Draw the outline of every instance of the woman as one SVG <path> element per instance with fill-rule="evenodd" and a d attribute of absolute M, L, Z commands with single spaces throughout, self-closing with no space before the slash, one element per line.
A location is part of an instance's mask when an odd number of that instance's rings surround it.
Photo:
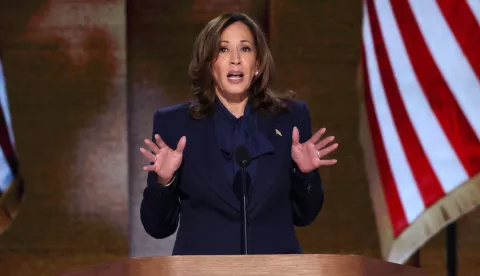
<path fill-rule="evenodd" d="M 155 111 L 153 126 L 153 139 L 144 141 L 151 150 L 139 149 L 151 163 L 143 168 L 149 174 L 141 205 L 141 221 L 147 233 L 158 239 L 170 236 L 178 229 L 173 255 L 216 254 L 273 254 L 300 253 L 301 249 L 296 238 L 294 226 L 306 226 L 313 222 L 322 207 L 324 197 L 320 176 L 316 169 L 322 166 L 335 164 L 337 160 L 324 160 L 325 155 L 337 148 L 337 144 L 328 145 L 335 138 L 329 137 L 317 142 L 325 132 L 324 127 L 312 136 L 309 111 L 306 104 L 277 96 L 269 87 L 273 73 L 273 60 L 264 36 L 255 22 L 244 14 L 232 13 L 222 15 L 210 21 L 197 37 L 189 70 L 195 101 Z M 243 213 L 242 208 L 242 179 L 241 168 L 236 161 L 235 150 L 241 145 L 245 145 L 251 160 L 246 169 L 247 202 L 246 221 L 248 252 L 242 252 Z"/>

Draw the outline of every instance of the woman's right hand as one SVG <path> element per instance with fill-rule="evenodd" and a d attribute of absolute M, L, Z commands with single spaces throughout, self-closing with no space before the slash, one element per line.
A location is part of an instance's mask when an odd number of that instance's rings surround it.
<path fill-rule="evenodd" d="M 140 150 L 147 159 L 154 164 L 143 167 L 144 171 L 153 171 L 157 174 L 158 178 L 158 182 L 162 185 L 167 185 L 172 179 L 175 173 L 180 166 L 182 162 L 183 158 L 183 153 L 186 143 L 186 138 L 184 135 L 178 142 L 176 150 L 174 150 L 167 146 L 158 134 L 155 134 L 155 143 L 149 139 L 145 139 L 145 143 L 150 147 L 151 151 L 147 151 L 145 148 L 140 148 Z"/>

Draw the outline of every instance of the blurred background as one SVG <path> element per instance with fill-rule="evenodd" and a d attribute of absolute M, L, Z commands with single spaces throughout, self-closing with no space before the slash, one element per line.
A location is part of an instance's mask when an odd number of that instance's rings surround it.
<path fill-rule="evenodd" d="M 325 184 L 326 202 L 318 218 L 311 226 L 298 229 L 298 237 L 306 253 L 356 254 L 381 259 L 379 240 L 359 136 L 359 94 L 357 80 L 362 40 L 362 2 L 342 0 L 301 1 L 285 0 L 258 1 L 204 0 L 163 1 L 77 0 L 33 0 L 15 1 L 1 0 L 0 5 L 0 55 L 9 103 L 19 169 L 24 180 L 25 194 L 19 213 L 9 228 L 0 235 L 0 275 L 51 275 L 69 269 L 132 257 L 170 254 L 175 236 L 157 241 L 145 233 L 139 219 L 139 207 L 147 176 L 142 170 L 144 161 L 138 149 L 151 134 L 153 114 L 156 109 L 189 100 L 190 96 L 187 69 L 195 36 L 205 23 L 224 11 L 244 11 L 261 24 L 267 33 L 276 63 L 279 85 L 295 91 L 299 99 L 309 103 L 313 129 L 324 127 L 335 136 L 340 146 L 334 156 L 339 160 L 337 165 L 320 169 Z M 458 219 L 458 259 L 459 275 L 480 275 L 480 211 L 476 210 Z M 445 275 L 445 235 L 443 230 L 431 238 L 420 251 L 421 265 L 429 275 Z"/>

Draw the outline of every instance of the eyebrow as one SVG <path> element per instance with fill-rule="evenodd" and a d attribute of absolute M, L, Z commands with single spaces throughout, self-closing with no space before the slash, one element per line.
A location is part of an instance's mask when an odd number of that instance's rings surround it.
<path fill-rule="evenodd" d="M 253 44 L 248 40 L 242 40 L 239 42 L 246 42 L 250 44 Z M 229 41 L 223 40 L 221 42 L 229 43 Z"/>

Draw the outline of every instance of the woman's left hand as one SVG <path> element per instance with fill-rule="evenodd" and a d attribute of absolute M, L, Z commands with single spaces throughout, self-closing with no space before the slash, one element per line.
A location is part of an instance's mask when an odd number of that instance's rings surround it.
<path fill-rule="evenodd" d="M 293 160 L 296 164 L 299 170 L 303 173 L 308 173 L 322 166 L 335 164 L 338 161 L 334 159 L 323 159 L 326 155 L 334 150 L 338 147 L 338 143 L 333 144 L 327 147 L 328 144 L 334 140 L 334 136 L 330 136 L 322 140 L 318 141 L 326 131 L 325 127 L 319 130 L 309 139 L 309 140 L 302 144 L 298 141 L 300 140 L 298 128 L 294 127 L 292 135 L 292 142 L 291 155 Z"/>

